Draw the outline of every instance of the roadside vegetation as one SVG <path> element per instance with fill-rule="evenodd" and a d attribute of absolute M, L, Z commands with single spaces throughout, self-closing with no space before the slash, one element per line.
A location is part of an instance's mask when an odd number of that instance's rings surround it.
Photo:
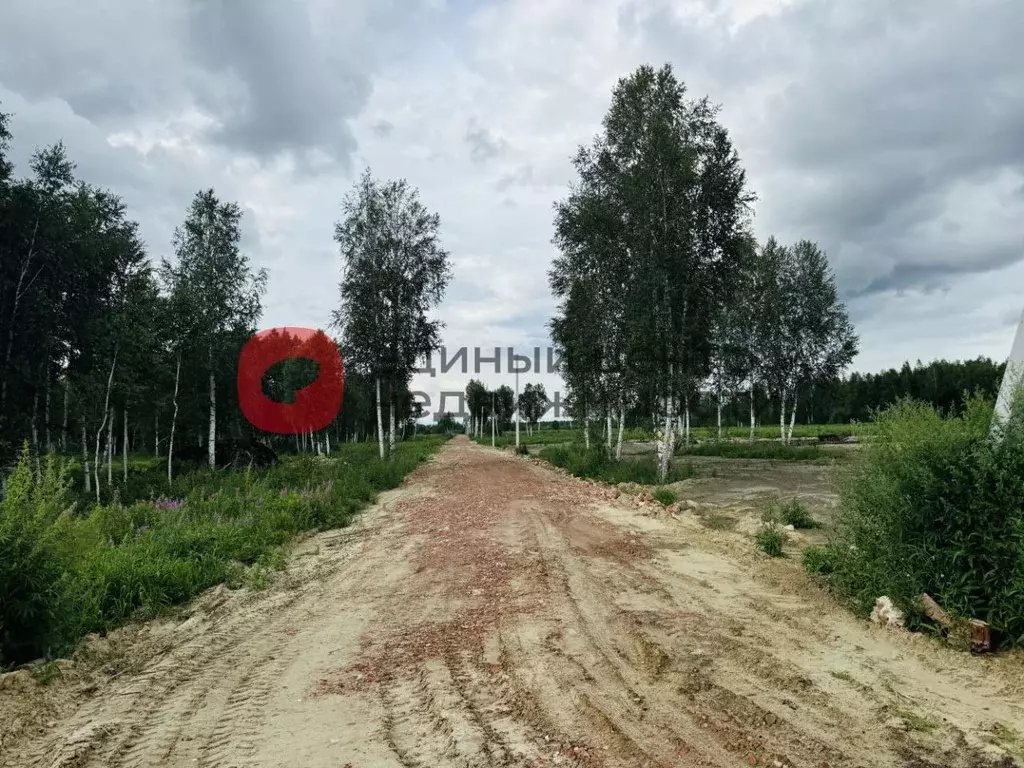
<path fill-rule="evenodd" d="M 0 512 L 0 667 L 64 654 L 85 634 L 106 631 L 129 620 L 148 618 L 217 584 L 265 586 L 272 572 L 284 566 L 284 548 L 298 532 L 343 527 L 381 491 L 396 487 L 407 473 L 440 447 L 445 437 L 428 437 L 398 443 L 389 460 L 380 460 L 377 444 L 365 443 L 339 445 L 332 458 L 312 456 L 289 457 L 269 469 L 231 472 L 198 471 L 179 476 L 170 490 L 160 467 L 132 472 L 136 480 L 121 500 L 84 508 L 80 498 L 76 504 L 67 469 L 56 455 L 45 458 L 38 478 L 27 448 L 8 478 Z"/>
<path fill-rule="evenodd" d="M 989 624 L 1003 646 L 1024 646 L 1024 407 L 1020 396 L 1016 397 L 1016 415 L 991 432 L 993 409 L 991 400 L 977 395 L 966 398 L 958 415 L 943 417 L 933 406 L 905 399 L 877 417 L 877 440 L 863 447 L 856 461 L 839 474 L 840 502 L 829 546 L 804 553 L 807 570 L 824 575 L 832 589 L 861 613 L 869 613 L 877 597 L 887 595 L 906 614 L 909 627 L 920 627 L 926 623 L 920 596 L 926 592 L 953 618 L 982 620 Z"/>
<path fill-rule="evenodd" d="M 830 461 L 841 460 L 847 453 L 841 450 L 831 450 L 816 445 L 798 445 L 767 441 L 750 443 L 738 442 L 714 441 L 700 444 L 678 450 L 677 455 L 716 457 L 735 459 L 757 459 L 783 461 Z"/>
<path fill-rule="evenodd" d="M 620 483 L 634 483 L 644 485 L 655 485 L 672 483 L 691 478 L 697 473 L 691 463 L 680 461 L 673 462 L 666 477 L 660 478 L 658 463 L 654 456 L 631 457 L 617 460 L 601 446 L 586 448 L 582 445 L 575 444 L 568 446 L 549 446 L 540 450 L 540 457 L 555 466 L 564 469 L 577 477 L 597 480 L 612 485 Z"/>

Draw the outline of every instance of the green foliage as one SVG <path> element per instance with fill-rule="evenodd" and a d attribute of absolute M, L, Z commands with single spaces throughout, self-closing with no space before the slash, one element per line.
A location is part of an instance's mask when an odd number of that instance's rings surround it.
<path fill-rule="evenodd" d="M 599 480 L 608 484 L 627 483 L 635 483 L 645 485 L 659 485 L 657 463 L 655 457 L 625 458 L 616 462 L 603 446 L 593 447 L 588 451 L 582 445 L 574 444 L 566 446 L 559 445 L 546 447 L 541 450 L 540 457 L 578 477 Z M 665 483 L 677 482 L 691 477 L 696 473 L 691 463 L 673 462 Z"/>
<path fill-rule="evenodd" d="M 783 556 L 783 546 L 786 540 L 785 532 L 775 523 L 768 523 L 759 530 L 755 537 L 755 544 L 758 549 L 771 557 L 779 557 Z"/>
<path fill-rule="evenodd" d="M 834 558 L 831 550 L 826 547 L 819 547 L 811 546 L 804 549 L 802 555 L 803 564 L 807 573 L 814 575 L 826 575 L 832 573 L 835 567 Z"/>
<path fill-rule="evenodd" d="M 821 525 L 806 509 L 797 499 L 792 499 L 780 505 L 779 514 L 779 520 L 784 525 L 792 525 L 797 529 L 810 529 L 819 528 Z"/>
<path fill-rule="evenodd" d="M 732 442 L 718 441 L 699 444 L 677 452 L 684 455 L 699 456 L 713 456 L 734 459 L 766 459 L 786 461 L 814 461 L 838 458 L 842 456 L 838 451 L 829 451 L 816 445 L 786 445 L 779 442 Z"/>
<path fill-rule="evenodd" d="M 174 490 L 181 494 L 172 500 L 153 498 L 167 482 L 162 476 L 155 487 L 121 503 L 96 505 L 85 515 L 66 513 L 67 482 L 55 461 L 49 461 L 39 481 L 34 480 L 27 451 L 9 477 L 0 516 L 0 650 L 3 663 L 19 663 L 69 648 L 86 633 L 106 631 L 130 619 L 149 617 L 220 582 L 261 590 L 270 583 L 272 573 L 285 567 L 285 544 L 299 531 L 341 527 L 379 491 L 397 486 L 405 475 L 445 442 L 441 437 L 399 443 L 390 460 L 378 460 L 373 444 L 343 444 L 334 458 L 298 457 L 266 470 L 227 473 L 202 470 L 176 479 Z"/>
<path fill-rule="evenodd" d="M 515 454 L 527 456 L 531 454 L 530 453 L 528 446 L 524 444 L 521 444 L 515 448 Z"/>
<path fill-rule="evenodd" d="M 0 665 L 44 654 L 55 641 L 54 622 L 59 611 L 64 567 L 58 552 L 58 541 L 52 528 L 61 512 L 66 483 L 62 470 L 52 458 L 48 459 L 40 480 L 35 482 L 31 468 L 32 458 L 26 443 L 13 471 L 7 479 L 6 490 L 0 509 Z"/>
<path fill-rule="evenodd" d="M 675 493 L 668 489 L 660 488 L 652 492 L 653 498 L 663 505 L 668 506 L 674 503 L 677 498 Z"/>
<path fill-rule="evenodd" d="M 986 620 L 1007 644 L 1024 645 L 1024 471 L 1024 408 L 1017 407 L 1014 418 L 1000 427 L 1001 441 L 990 440 L 991 403 L 977 396 L 966 398 L 961 415 L 943 419 L 931 406 L 904 400 L 878 417 L 878 440 L 865 447 L 859 460 L 841 478 L 840 503 L 831 550 L 836 567 L 830 579 L 835 589 L 862 612 L 868 612 L 878 596 L 887 594 L 906 613 L 912 626 L 920 620 L 919 595 L 929 593 L 953 616 Z"/>

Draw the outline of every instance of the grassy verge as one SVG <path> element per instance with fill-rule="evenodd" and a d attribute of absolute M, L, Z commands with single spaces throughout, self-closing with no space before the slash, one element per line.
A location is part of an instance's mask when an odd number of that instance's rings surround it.
<path fill-rule="evenodd" d="M 862 424 L 794 424 L 793 435 L 794 439 L 805 439 L 816 438 L 822 434 L 854 435 L 860 437 L 871 437 L 876 429 L 874 423 Z M 562 425 L 558 430 L 546 427 L 534 430 L 533 434 L 527 434 L 525 427 L 520 428 L 520 445 L 548 445 L 581 441 L 582 433 L 580 429 Z M 630 428 L 624 430 L 623 439 L 629 441 L 651 441 L 655 439 L 654 432 L 648 428 Z M 709 441 L 718 439 L 717 427 L 695 427 L 691 429 L 691 438 L 700 441 Z M 779 438 L 779 427 L 774 425 L 756 427 L 755 437 L 760 440 L 774 440 Z M 749 427 L 724 427 L 722 433 L 723 439 L 744 439 L 749 437 Z M 515 431 L 510 429 L 495 438 L 495 447 L 506 447 L 515 445 Z M 600 425 L 593 421 L 591 428 L 592 443 L 602 443 L 604 433 Z M 471 438 L 482 445 L 491 446 L 491 437 L 489 431 L 480 437 Z M 613 441 L 617 439 L 617 428 L 613 428 Z"/>
<path fill-rule="evenodd" d="M 870 611 L 877 597 L 887 595 L 906 613 L 910 627 L 923 623 L 920 595 L 927 592 L 953 617 L 980 619 L 989 623 L 1004 646 L 1024 646 L 1024 471 L 1024 401 L 1018 398 L 1013 419 L 1000 428 L 1001 440 L 991 439 L 992 403 L 970 397 L 960 417 L 944 418 L 929 406 L 905 400 L 879 416 L 878 435 L 840 475 L 840 502 L 829 548 L 806 557 L 807 570 L 825 575 L 833 589 L 862 613 Z"/>
<path fill-rule="evenodd" d="M 538 455 L 553 465 L 564 469 L 578 477 L 598 480 L 609 484 L 632 483 L 647 485 L 659 484 L 656 458 L 652 456 L 627 458 L 617 461 L 610 457 L 603 448 L 593 448 L 589 451 L 579 445 L 549 446 L 542 449 Z M 694 476 L 695 470 L 691 463 L 673 460 L 666 483 L 674 483 Z"/>
<path fill-rule="evenodd" d="M 137 472 L 134 482 L 123 490 L 121 500 L 85 508 L 73 502 L 66 469 L 52 456 L 37 480 L 26 452 L 8 479 L 6 494 L 0 507 L 0 666 L 65 653 L 85 634 L 105 631 L 134 618 L 145 618 L 221 582 L 262 584 L 270 570 L 284 566 L 283 547 L 298 532 L 344 526 L 381 491 L 398 486 L 404 476 L 443 444 L 442 437 L 398 443 L 394 457 L 384 462 L 375 456 L 375 444 L 340 445 L 332 458 L 295 457 L 267 470 L 240 472 L 195 472 L 177 479 L 169 490 L 159 467 Z"/>
<path fill-rule="evenodd" d="M 788 445 L 770 442 L 723 442 L 702 443 L 677 451 L 677 455 L 708 456 L 736 459 L 761 459 L 783 461 L 832 461 L 842 459 L 845 455 L 840 450 L 832 450 L 815 445 Z"/>

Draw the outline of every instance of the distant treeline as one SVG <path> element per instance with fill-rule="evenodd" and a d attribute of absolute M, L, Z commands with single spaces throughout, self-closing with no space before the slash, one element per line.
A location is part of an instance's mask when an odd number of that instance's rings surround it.
<path fill-rule="evenodd" d="M 912 366 L 908 361 L 899 369 L 894 368 L 875 373 L 851 373 L 833 382 L 797 392 L 797 423 L 847 423 L 852 421 L 869 422 L 873 411 L 884 408 L 905 396 L 924 401 L 947 413 L 955 413 L 962 403 L 963 391 L 978 392 L 995 399 L 1006 363 L 997 363 L 985 357 L 967 361 L 938 360 L 927 364 L 918 361 Z M 723 421 L 728 424 L 747 424 L 749 420 L 749 396 L 745 393 L 740 393 L 725 406 Z M 693 424 L 705 426 L 716 423 L 716 402 L 712 393 L 703 395 L 694 413 Z M 758 422 L 764 424 L 776 424 L 779 419 L 778 401 L 758 397 L 755 406 Z M 636 425 L 644 421 L 646 415 L 636 410 L 633 415 Z"/>

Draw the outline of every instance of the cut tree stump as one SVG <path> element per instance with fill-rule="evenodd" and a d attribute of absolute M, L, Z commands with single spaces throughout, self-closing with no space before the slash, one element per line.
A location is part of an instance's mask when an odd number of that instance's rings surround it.
<path fill-rule="evenodd" d="M 927 594 L 922 594 L 921 599 L 925 613 L 929 618 L 948 628 L 952 624 L 952 620 L 948 614 Z"/>
<path fill-rule="evenodd" d="M 943 626 L 947 630 L 955 630 L 949 633 L 948 639 L 953 642 L 956 635 L 962 635 L 963 622 L 955 622 L 959 626 L 954 626 L 954 620 L 927 594 L 922 594 L 920 599 L 925 613 L 929 618 Z M 981 620 L 971 619 L 966 622 L 966 627 L 969 631 L 970 650 L 974 653 L 982 653 L 990 651 L 992 647 L 991 634 L 989 625 Z"/>

